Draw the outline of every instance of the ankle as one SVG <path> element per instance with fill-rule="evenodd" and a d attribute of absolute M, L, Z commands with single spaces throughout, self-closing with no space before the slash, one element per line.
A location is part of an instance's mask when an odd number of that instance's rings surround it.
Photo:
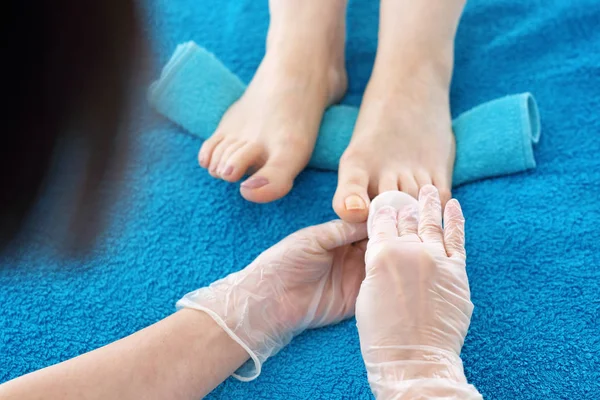
<path fill-rule="evenodd" d="M 344 56 L 343 46 L 339 50 L 335 47 L 328 47 L 321 43 L 311 42 L 297 38 L 290 39 L 285 43 L 279 38 L 268 43 L 266 53 L 263 60 L 266 68 L 279 74 L 284 74 L 286 80 L 307 79 L 312 84 L 317 84 L 320 88 L 327 87 L 327 103 L 331 104 L 340 100 L 347 90 L 348 82 Z"/>
<path fill-rule="evenodd" d="M 404 85 L 406 80 L 415 80 L 448 90 L 450 85 L 453 71 L 453 56 L 448 54 L 444 55 L 438 54 L 432 55 L 425 51 L 419 50 L 406 49 L 395 54 L 386 54 L 390 52 L 378 52 L 374 66 L 373 75 L 380 72 L 395 81 L 401 81 Z"/>
<path fill-rule="evenodd" d="M 344 63 L 342 58 L 342 63 L 336 63 L 330 66 L 328 74 L 328 87 L 329 93 L 328 104 L 334 104 L 340 101 L 347 91 L 348 83 L 347 71 L 346 71 Z"/>
<path fill-rule="evenodd" d="M 444 105 L 449 103 L 450 80 L 452 72 L 434 63 L 406 63 L 397 65 L 378 59 L 375 64 L 372 76 L 369 82 L 365 94 L 367 98 L 371 92 L 383 101 L 389 101 L 396 102 L 406 100 L 415 105 Z"/>

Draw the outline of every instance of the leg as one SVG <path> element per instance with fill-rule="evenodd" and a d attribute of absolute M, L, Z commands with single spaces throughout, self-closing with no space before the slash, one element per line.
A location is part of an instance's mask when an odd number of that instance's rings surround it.
<path fill-rule="evenodd" d="M 346 0 L 320 1 L 270 0 L 271 21 L 267 39 L 267 52 L 244 96 L 227 111 L 216 131 L 203 145 L 199 154 L 199 162 L 202 167 L 207 168 L 212 176 L 232 182 L 240 180 L 249 170 L 258 170 L 241 185 L 241 194 L 248 200 L 261 203 L 275 200 L 287 194 L 292 188 L 294 179 L 308 163 L 313 150 L 324 109 L 341 98 L 348 86 L 344 63 L 345 17 Z"/>
<path fill-rule="evenodd" d="M 342 219 L 355 222 L 367 220 L 369 199 L 387 190 L 401 190 L 416 197 L 420 187 L 429 184 L 437 185 L 444 203 L 450 199 L 451 178 L 455 152 L 449 107 L 449 89 L 453 66 L 454 36 L 465 0 L 434 1 L 381 0 L 379 39 L 377 55 L 372 75 L 365 93 L 351 143 L 345 152 L 340 163 L 338 186 L 333 202 L 334 209 Z"/>

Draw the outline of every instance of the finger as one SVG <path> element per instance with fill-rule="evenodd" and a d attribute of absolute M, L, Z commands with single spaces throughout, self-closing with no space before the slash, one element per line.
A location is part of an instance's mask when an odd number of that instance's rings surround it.
<path fill-rule="evenodd" d="M 332 250 L 338 247 L 353 243 L 367 238 L 367 233 L 366 224 L 362 223 L 351 223 L 340 220 L 336 220 L 311 227 L 306 229 L 306 234 L 314 237 L 321 248 L 326 251 Z"/>
<path fill-rule="evenodd" d="M 364 239 L 366 240 L 362 240 L 356 243 L 355 244 L 354 246 L 362 252 L 364 253 L 366 251 L 367 247 L 368 239 Z"/>
<path fill-rule="evenodd" d="M 433 185 L 426 185 L 420 190 L 419 197 L 419 215 L 418 234 L 423 242 L 443 242 L 442 219 L 441 204 L 438 191 Z"/>
<path fill-rule="evenodd" d="M 460 204 L 456 199 L 452 199 L 447 204 L 444 213 L 444 240 L 446 252 L 449 257 L 457 257 L 462 259 L 466 259 L 465 242 L 465 233 L 464 231 L 465 221 Z"/>
<path fill-rule="evenodd" d="M 338 263 L 334 265 L 331 271 L 331 291 L 324 294 L 327 300 L 324 305 L 324 309 L 321 318 L 310 323 L 311 328 L 323 326 L 338 322 L 354 315 L 355 311 L 356 300 L 362 283 L 366 274 L 366 270 L 364 262 L 364 252 L 360 250 L 357 246 L 351 246 L 345 254 L 345 262 L 341 264 Z M 317 310 L 317 315 L 321 313 Z"/>
<path fill-rule="evenodd" d="M 418 202 L 412 197 L 406 193 L 398 191 L 388 191 L 377 196 L 372 202 L 369 209 L 369 215 L 367 221 L 367 225 L 369 236 L 373 236 L 373 223 L 374 215 L 383 207 L 388 206 L 393 208 L 397 212 L 402 209 L 407 205 L 413 205 L 418 209 Z"/>
<path fill-rule="evenodd" d="M 386 205 L 376 210 L 371 221 L 370 238 L 372 240 L 381 240 L 398 237 L 397 224 L 397 210 L 391 206 Z"/>
<path fill-rule="evenodd" d="M 398 216 L 398 221 L 397 225 L 398 233 L 400 237 L 413 236 L 411 235 L 418 236 L 418 208 L 417 204 L 411 204 L 405 206 L 399 211 Z"/>
<path fill-rule="evenodd" d="M 351 283 L 348 284 L 347 288 L 344 288 L 344 296 L 347 300 L 347 308 L 342 319 L 345 319 L 354 315 L 356 302 L 363 281 L 364 281 L 366 274 L 366 268 L 364 260 L 365 252 L 360 250 L 359 248 L 353 248 L 354 253 L 351 257 L 356 257 L 354 262 L 350 262 L 346 263 L 343 273 L 345 276 L 349 277 Z"/>

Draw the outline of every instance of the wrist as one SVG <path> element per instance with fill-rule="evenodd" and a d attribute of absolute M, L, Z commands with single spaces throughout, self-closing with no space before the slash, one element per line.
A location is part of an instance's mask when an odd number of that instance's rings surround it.
<path fill-rule="evenodd" d="M 191 309 L 182 309 L 177 312 L 171 317 L 178 322 L 177 330 L 180 337 L 184 342 L 189 343 L 187 347 L 190 352 L 195 354 L 200 359 L 212 359 L 211 354 L 216 354 L 218 359 L 228 365 L 234 365 L 233 370 L 243 364 L 249 357 L 247 350 L 231 337 L 223 327 L 208 312 Z"/>
<path fill-rule="evenodd" d="M 286 310 L 278 289 L 264 282 L 271 282 L 258 274 L 247 274 L 243 275 L 244 288 L 239 283 L 237 272 L 211 285 L 187 294 L 177 302 L 177 309 L 186 308 L 202 311 L 211 317 L 214 321 L 229 337 L 240 345 L 250 356 L 251 360 L 238 369 L 234 376 L 241 380 L 251 380 L 257 377 L 260 373 L 262 365 L 267 358 L 273 355 L 290 342 L 295 332 L 294 327 L 289 325 L 285 318 Z M 254 288 L 250 294 L 245 286 Z M 260 278 L 254 282 L 249 282 L 254 279 L 255 275 Z"/>
<path fill-rule="evenodd" d="M 464 372 L 462 361 L 456 353 L 429 346 L 382 346 L 370 349 L 363 354 L 370 382 L 395 382 L 428 379 L 445 379 L 452 382 L 463 383 L 467 382 Z"/>

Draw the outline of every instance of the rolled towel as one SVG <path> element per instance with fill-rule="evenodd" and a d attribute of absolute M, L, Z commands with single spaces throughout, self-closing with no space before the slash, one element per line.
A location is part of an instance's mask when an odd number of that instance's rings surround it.
<path fill-rule="evenodd" d="M 453 176 L 453 186 L 482 179 L 521 172 L 536 167 L 533 148 L 540 138 L 540 124 L 537 106 L 531 93 L 522 93 L 501 98 L 480 105 L 462 114 L 453 121 L 453 129 L 456 140 L 456 158 Z M 159 79 L 151 85 L 148 96 L 150 104 L 159 112 L 191 133 L 203 139 L 209 138 L 216 129 L 223 114 L 244 93 L 246 86 L 238 77 L 229 70 L 211 53 L 191 41 L 178 46 L 170 60 L 164 68 Z M 328 107 L 324 115 L 315 148 L 308 166 L 328 170 L 337 170 L 340 157 L 350 141 L 359 108 L 343 105 Z"/>

